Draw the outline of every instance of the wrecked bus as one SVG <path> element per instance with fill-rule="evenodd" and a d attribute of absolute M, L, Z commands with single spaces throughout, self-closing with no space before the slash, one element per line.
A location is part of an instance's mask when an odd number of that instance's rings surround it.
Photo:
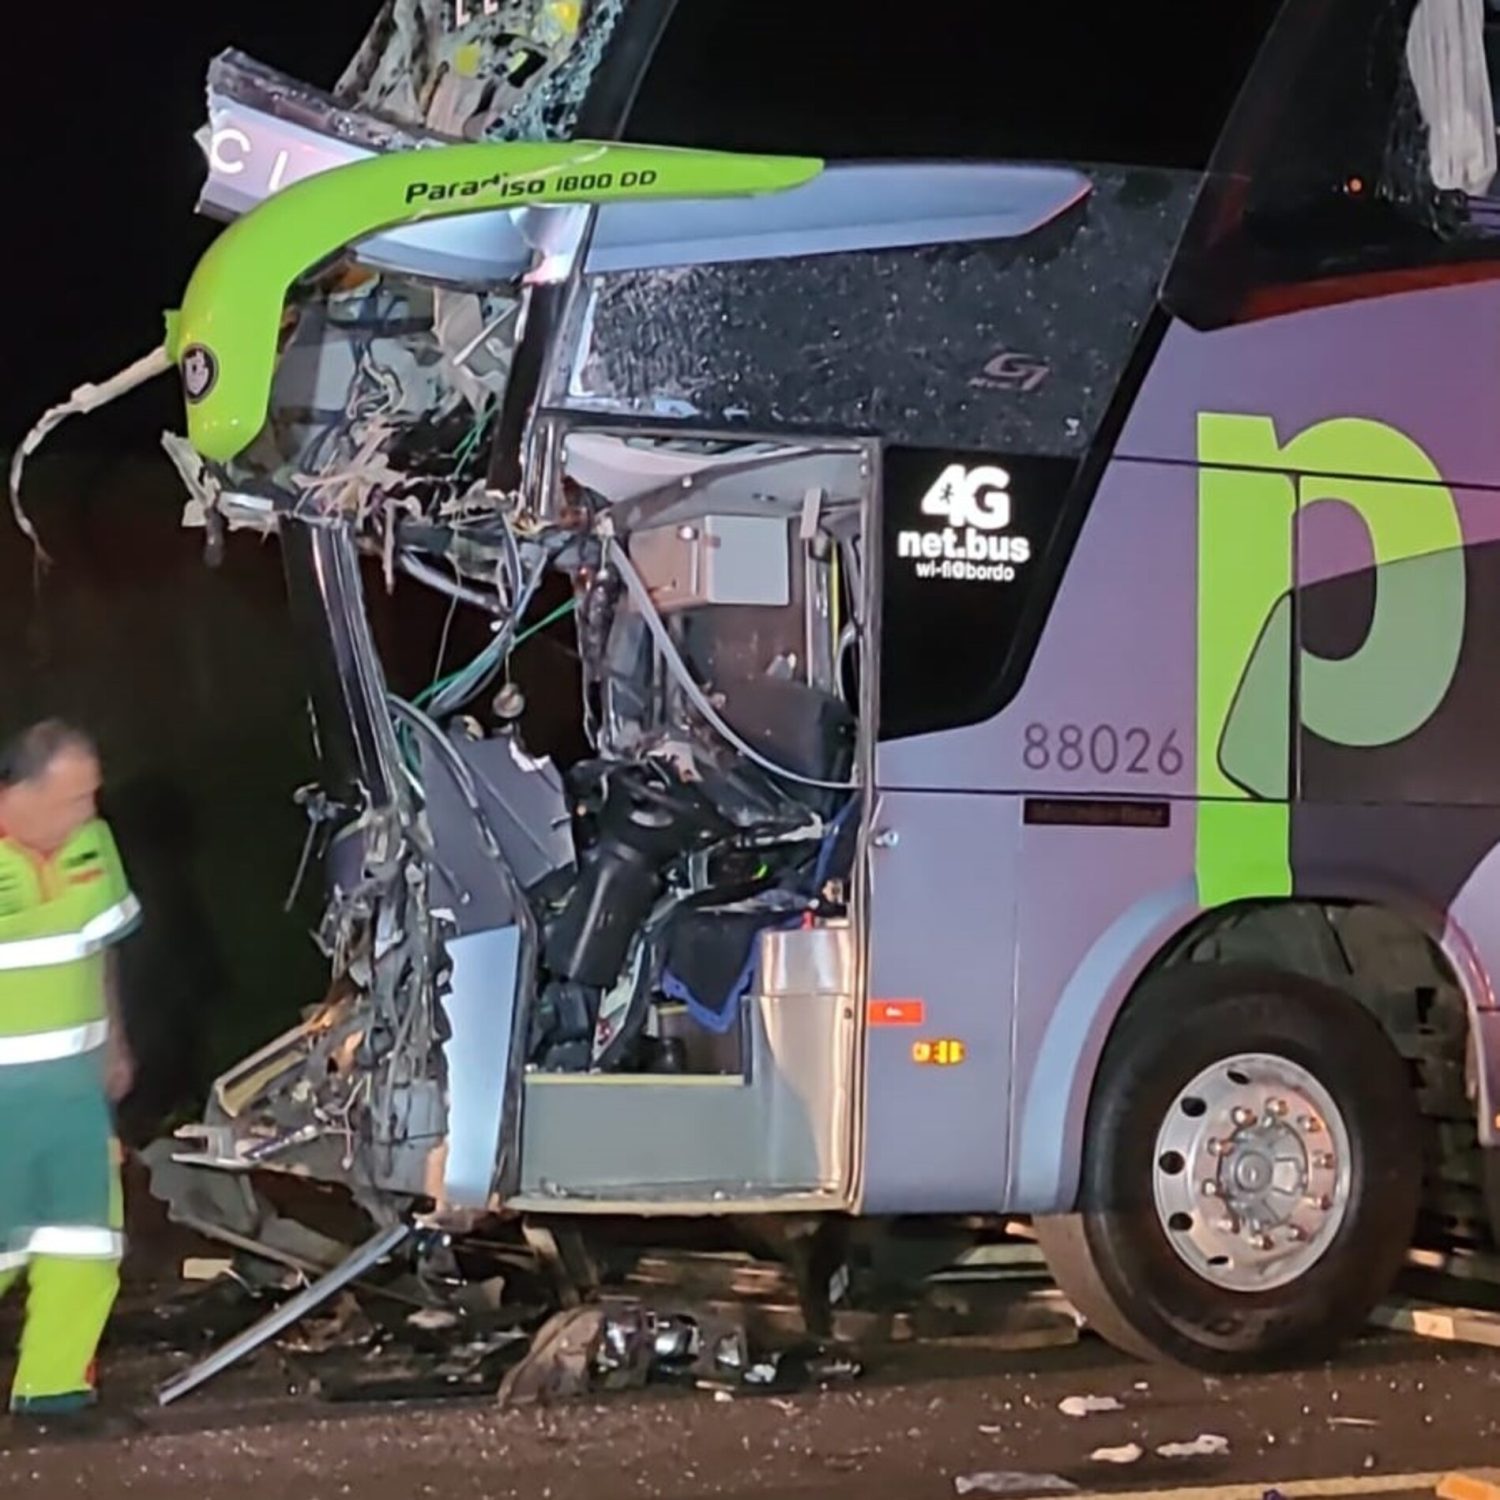
<path fill-rule="evenodd" d="M 220 1079 L 177 1159 L 205 1172 L 275 1170 L 348 1185 L 377 1222 L 465 1223 L 477 1216 L 1032 1216 L 1054 1275 L 1093 1326 L 1124 1349 L 1220 1370 L 1305 1356 L 1358 1326 L 1392 1281 L 1416 1229 L 1476 1238 L 1500 1139 L 1500 810 L 1491 568 L 1500 554 L 1495 425 L 1497 23 L 1481 0 L 1292 0 L 1273 25 L 1204 170 L 1081 162 L 847 162 L 792 152 L 718 154 L 626 144 L 672 5 L 590 5 L 552 37 L 536 90 L 466 91 L 501 22 L 484 17 L 409 129 L 226 56 L 212 77 L 208 207 L 237 219 L 199 267 L 167 341 L 186 393 L 190 442 L 170 439 L 197 525 L 275 532 L 306 651 L 323 784 L 306 806 L 326 842 L 333 991 L 305 1022 Z M 365 592 L 402 577 L 491 620 L 484 649 L 413 698 L 393 696 L 370 627 Z M 507 662 L 521 635 L 549 617 L 576 632 L 578 755 L 539 754 Z M 368 55 L 359 78 L 383 107 L 407 74 Z M 512 32 L 563 8 L 507 5 Z"/>

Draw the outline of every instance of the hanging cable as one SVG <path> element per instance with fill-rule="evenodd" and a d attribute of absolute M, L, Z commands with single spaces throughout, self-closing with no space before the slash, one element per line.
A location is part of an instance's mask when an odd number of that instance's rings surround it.
<path fill-rule="evenodd" d="M 858 787 L 857 781 L 830 781 L 804 776 L 765 757 L 738 734 L 722 717 L 694 678 L 660 616 L 648 590 L 631 563 L 624 547 L 611 536 L 607 542 L 607 556 L 617 570 L 661 653 L 666 666 L 698 712 L 729 744 L 761 768 L 782 779 L 823 790 L 847 791 Z"/>
<path fill-rule="evenodd" d="M 47 410 L 26 435 L 13 456 L 9 477 L 11 510 L 17 525 L 44 561 L 50 560 L 21 500 L 21 489 L 25 464 L 50 433 L 69 417 L 92 412 L 171 369 L 172 361 L 165 346 L 159 346 L 112 377 L 100 383 L 85 383 L 76 388 L 67 400 Z"/>

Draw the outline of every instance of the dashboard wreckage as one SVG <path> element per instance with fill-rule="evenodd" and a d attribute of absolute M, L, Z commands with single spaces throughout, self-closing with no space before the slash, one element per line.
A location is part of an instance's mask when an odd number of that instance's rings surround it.
<path fill-rule="evenodd" d="M 1348 1 L 1284 6 L 1204 169 L 944 160 L 869 162 L 639 144 L 631 112 L 664 32 L 692 9 L 657 0 L 448 6 L 393 0 L 332 97 L 228 53 L 211 68 L 203 209 L 232 222 L 197 267 L 160 351 L 46 416 L 17 461 L 61 418 L 175 366 L 186 397 L 187 435 L 164 440 L 212 552 L 235 530 L 276 535 L 306 656 L 322 783 L 303 798 L 327 872 L 328 1000 L 216 1083 L 202 1122 L 180 1132 L 172 1165 L 207 1177 L 276 1170 L 347 1186 L 380 1229 L 462 1227 L 485 1215 L 1033 1215 L 1054 1272 L 1087 1316 L 1122 1347 L 1217 1369 L 1304 1354 L 1358 1325 L 1392 1279 L 1419 1215 L 1422 1131 L 1465 1121 L 1478 1182 L 1500 1146 L 1498 786 L 1463 751 L 1493 690 L 1428 691 L 1487 672 L 1494 648 L 1463 588 L 1493 551 L 1484 510 L 1447 486 L 1496 471 L 1426 399 L 1494 311 L 1495 23 L 1479 0 Z M 368 589 L 427 588 L 488 629 L 481 650 L 408 699 L 392 694 L 365 608 Z M 569 723 L 580 752 L 539 754 L 511 656 L 540 628 L 573 632 L 581 686 Z M 1361 339 L 1401 336 L 1411 376 L 1379 384 Z M 1297 528 L 1331 498 L 1355 531 Z M 1442 1064 L 1415 1092 L 1400 1054 Z"/>

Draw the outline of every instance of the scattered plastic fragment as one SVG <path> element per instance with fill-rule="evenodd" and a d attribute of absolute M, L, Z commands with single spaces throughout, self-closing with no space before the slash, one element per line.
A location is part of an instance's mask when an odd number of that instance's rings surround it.
<path fill-rule="evenodd" d="M 442 1308 L 422 1308 L 412 1313 L 406 1321 L 412 1326 L 425 1331 L 434 1331 L 457 1326 L 461 1320 L 460 1315 L 450 1309 Z"/>
<path fill-rule="evenodd" d="M 825 1385 L 837 1382 L 858 1379 L 863 1373 L 863 1366 L 860 1361 L 841 1355 L 832 1354 L 807 1358 L 805 1368 L 808 1379 L 820 1385 Z"/>
<path fill-rule="evenodd" d="M 1113 1464 L 1129 1464 L 1138 1461 L 1143 1455 L 1143 1449 L 1137 1444 L 1132 1442 L 1121 1446 L 1097 1448 L 1090 1456 L 1092 1461 Z"/>
<path fill-rule="evenodd" d="M 1081 1418 L 1091 1414 L 1119 1411 L 1123 1409 L 1121 1404 L 1116 1398 L 1088 1395 L 1067 1397 L 1059 1403 L 1059 1410 L 1064 1415 L 1075 1418 Z"/>
<path fill-rule="evenodd" d="M 1168 1443 L 1158 1446 L 1155 1451 L 1158 1456 L 1165 1458 L 1176 1458 L 1222 1456 L 1230 1451 L 1228 1439 L 1219 1434 L 1201 1434 L 1193 1441 Z"/>
<path fill-rule="evenodd" d="M 958 1497 L 973 1493 L 1011 1495 L 1067 1494 L 1076 1492 L 1077 1486 L 1057 1475 L 1004 1471 L 985 1471 L 954 1478 L 954 1487 Z"/>

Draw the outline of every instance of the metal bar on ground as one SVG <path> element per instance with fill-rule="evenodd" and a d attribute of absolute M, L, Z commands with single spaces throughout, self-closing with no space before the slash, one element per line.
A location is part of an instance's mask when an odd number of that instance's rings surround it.
<path fill-rule="evenodd" d="M 324 1276 L 252 1326 L 223 1345 L 206 1359 L 158 1388 L 157 1397 L 160 1406 L 165 1406 L 206 1382 L 298 1321 L 344 1287 L 354 1281 L 402 1244 L 413 1232 L 409 1225 L 399 1224 L 382 1231 Z"/>
<path fill-rule="evenodd" d="M 325 1264 L 302 1257 L 188 1214 L 178 1214 L 173 1221 L 185 1228 L 248 1254 L 285 1267 L 298 1273 L 306 1286 L 310 1277 L 325 1274 L 330 1268 Z M 419 1309 L 430 1307 L 431 1303 L 415 1296 L 369 1282 L 360 1282 L 361 1286 L 371 1293 L 384 1299 Z"/>

